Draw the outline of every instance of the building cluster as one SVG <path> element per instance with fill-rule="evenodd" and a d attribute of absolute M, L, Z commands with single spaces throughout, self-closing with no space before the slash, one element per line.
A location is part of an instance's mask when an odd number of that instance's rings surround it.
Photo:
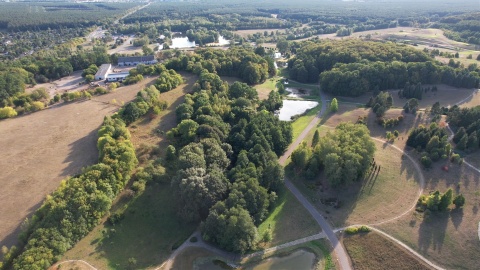
<path fill-rule="evenodd" d="M 124 80 L 129 74 L 129 72 L 113 72 L 111 64 L 102 64 L 95 75 L 95 80 L 99 81 L 104 80 L 108 82 L 120 82 Z M 148 65 L 157 63 L 153 55 L 148 56 L 143 56 L 121 57 L 118 58 L 118 66 L 135 66 L 139 64 L 143 64 Z"/>

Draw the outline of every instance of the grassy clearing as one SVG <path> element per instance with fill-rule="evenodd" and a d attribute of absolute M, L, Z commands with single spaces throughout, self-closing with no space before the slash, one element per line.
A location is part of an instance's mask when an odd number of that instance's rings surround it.
<path fill-rule="evenodd" d="M 275 76 L 266 80 L 264 83 L 260 84 L 254 86 L 258 93 L 259 99 L 262 100 L 267 99 L 270 92 L 276 89 L 276 84 L 279 80 L 280 79 L 276 76 Z"/>
<path fill-rule="evenodd" d="M 413 211 L 409 214 L 394 222 L 382 225 L 380 228 L 408 245 L 432 261 L 448 269 L 478 269 L 478 254 L 480 254 L 480 242 L 478 236 L 478 226 L 480 215 L 480 175 L 474 172 L 465 165 L 460 166 L 447 163 L 443 161 L 437 163 L 430 169 L 424 173 L 426 180 L 425 194 L 437 190 L 444 192 L 449 188 L 453 188 L 454 194 L 462 193 L 466 199 L 466 205 L 461 209 L 452 209 L 445 212 L 433 213 L 427 217 L 420 213 Z M 449 171 L 445 172 L 440 168 L 446 163 L 449 167 Z"/>
<path fill-rule="evenodd" d="M 105 222 L 97 227 L 86 237 L 77 244 L 74 248 L 67 252 L 63 259 L 82 259 L 100 269 L 123 269 L 131 267 L 142 269 L 159 265 L 169 256 L 173 248 L 181 244 L 196 228 L 198 224 L 186 224 L 176 217 L 175 206 L 176 199 L 169 184 L 155 184 L 148 187 L 145 192 L 125 205 L 125 218 L 114 227 Z M 132 265 L 128 260 L 135 258 L 136 263 Z"/>
<path fill-rule="evenodd" d="M 480 91 L 477 91 L 473 93 L 471 97 L 466 100 L 465 99 L 465 103 L 463 103 L 462 102 L 461 107 L 472 107 L 479 106 L 480 104 Z"/>
<path fill-rule="evenodd" d="M 363 233 L 349 236 L 345 236 L 342 240 L 345 247 L 351 259 L 352 263 L 354 269 L 407 269 L 431 269 L 430 267 L 399 246 L 375 232 L 368 233 Z"/>
<path fill-rule="evenodd" d="M 319 105 L 313 108 L 308 111 L 302 116 L 301 116 L 294 121 L 292 122 L 293 136 L 293 141 L 297 140 L 296 139 L 301 133 L 315 117 L 321 109 L 321 102 Z"/>
<path fill-rule="evenodd" d="M 319 226 L 306 210 L 288 190 L 284 189 L 279 192 L 277 201 L 275 207 L 267 219 L 260 224 L 258 232 L 260 236 L 269 228 L 272 232 L 272 241 L 266 244 L 261 246 L 261 248 L 267 248 L 312 235 L 320 232 L 322 230 Z"/>
<path fill-rule="evenodd" d="M 379 142 L 375 142 L 377 149 L 375 156 L 376 163 L 381 166 L 380 173 L 370 174 L 361 181 L 356 182 L 347 187 L 337 188 L 333 188 L 329 187 L 328 182 L 322 172 L 317 179 L 310 181 L 304 180 L 296 172 L 295 174 L 292 167 L 288 166 L 286 172 L 292 181 L 312 203 L 320 211 L 332 222 L 335 227 L 339 227 L 356 224 L 370 224 L 380 222 L 387 219 L 392 218 L 403 213 L 409 209 L 416 200 L 418 195 L 418 174 L 409 160 L 405 158 L 397 151 Z M 322 199 L 335 199 L 339 200 L 340 208 L 335 208 L 327 204 L 322 203 Z"/>

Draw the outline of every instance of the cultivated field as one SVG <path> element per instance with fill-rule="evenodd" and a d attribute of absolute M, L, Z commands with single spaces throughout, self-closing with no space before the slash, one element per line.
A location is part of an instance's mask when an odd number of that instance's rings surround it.
<path fill-rule="evenodd" d="M 480 175 L 464 165 L 460 166 L 449 164 L 449 171 L 445 172 L 441 168 L 446 162 L 442 161 L 437 163 L 430 169 L 423 172 L 426 179 L 426 188 L 424 194 L 436 190 L 443 192 L 452 187 L 454 194 L 462 193 L 466 199 L 466 204 L 463 209 L 451 209 L 445 212 L 433 213 L 425 219 L 423 214 L 413 211 L 398 220 L 380 226 L 381 229 L 408 245 L 429 259 L 449 269 L 478 269 L 478 254 L 480 254 L 480 240 L 478 234 L 480 199 Z"/>
<path fill-rule="evenodd" d="M 104 116 L 110 115 L 118 109 L 118 105 L 111 104 L 111 100 L 116 100 L 118 104 L 132 100 L 138 91 L 146 84 L 151 82 L 154 78 L 149 78 L 136 85 L 118 88 L 115 92 L 101 96 L 96 96 L 91 100 L 80 101 L 69 104 L 62 104 L 54 106 L 48 109 L 12 119 L 2 120 L 0 124 L 0 133 L 2 137 L 0 144 L 4 158 L 0 160 L 0 185 L 2 189 L 0 196 L 3 205 L 0 209 L 0 246 L 9 246 L 15 243 L 19 232 L 21 223 L 39 207 L 46 196 L 58 187 L 60 180 L 79 172 L 82 167 L 93 164 L 97 161 L 98 153 L 96 148 L 97 130 L 103 122 Z"/>
<path fill-rule="evenodd" d="M 402 248 L 393 242 L 374 232 L 368 232 L 349 236 L 349 235 L 344 236 L 342 240 L 345 247 L 352 261 L 353 268 L 357 270 L 368 269 L 403 269 L 407 270 L 416 269 L 432 269 L 430 267 Z"/>

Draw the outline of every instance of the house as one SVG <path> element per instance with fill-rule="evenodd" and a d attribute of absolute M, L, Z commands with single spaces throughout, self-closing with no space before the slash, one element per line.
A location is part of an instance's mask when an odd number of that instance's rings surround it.
<path fill-rule="evenodd" d="M 149 64 L 153 64 L 157 63 L 157 62 L 154 57 L 154 55 L 150 55 L 148 56 L 141 56 L 123 57 L 119 57 L 118 60 L 118 65 L 121 66 L 135 66 L 139 64 L 144 64 L 148 65 Z"/>
<path fill-rule="evenodd" d="M 281 53 L 277 52 L 275 52 L 274 55 L 274 59 L 278 59 L 282 57 Z"/>
<path fill-rule="evenodd" d="M 118 73 L 114 73 L 107 75 L 106 80 L 109 82 L 122 82 L 129 74 L 129 72 L 122 72 Z"/>
<path fill-rule="evenodd" d="M 102 64 L 94 76 L 95 80 L 105 80 L 109 73 L 110 73 L 111 69 L 111 64 Z"/>

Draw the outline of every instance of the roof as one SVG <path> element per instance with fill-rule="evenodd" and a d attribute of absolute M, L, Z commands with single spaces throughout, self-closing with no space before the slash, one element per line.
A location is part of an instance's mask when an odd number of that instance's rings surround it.
<path fill-rule="evenodd" d="M 155 55 L 150 55 L 146 56 L 141 56 L 123 57 L 118 57 L 118 62 L 143 62 L 152 61 L 155 59 L 154 56 Z"/>
<path fill-rule="evenodd" d="M 119 73 L 113 73 L 108 75 L 107 78 L 122 78 L 127 76 L 130 74 L 127 72 L 123 72 Z"/>
<path fill-rule="evenodd" d="M 112 64 L 102 64 L 99 68 L 95 75 L 95 77 L 105 77 L 108 73 L 110 71 L 111 65 Z"/>

